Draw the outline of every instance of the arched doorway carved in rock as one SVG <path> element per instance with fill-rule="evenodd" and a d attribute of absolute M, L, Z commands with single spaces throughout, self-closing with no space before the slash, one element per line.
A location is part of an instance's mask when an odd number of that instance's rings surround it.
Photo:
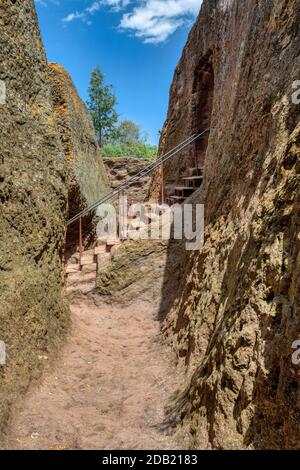
<path fill-rule="evenodd" d="M 212 53 L 210 51 L 199 63 L 195 70 L 195 73 L 193 87 L 193 96 L 194 100 L 193 107 L 193 116 L 192 121 L 193 129 L 193 133 L 199 134 L 205 130 L 210 128 L 213 105 L 214 91 L 214 74 L 212 57 Z M 204 137 L 197 140 L 194 144 L 194 149 L 195 167 L 202 169 L 204 166 L 205 158 L 209 137 L 209 131 Z"/>

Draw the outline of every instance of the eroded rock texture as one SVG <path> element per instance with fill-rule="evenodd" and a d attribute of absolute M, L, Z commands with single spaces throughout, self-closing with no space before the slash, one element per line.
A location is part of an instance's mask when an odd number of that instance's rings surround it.
<path fill-rule="evenodd" d="M 117 187 L 137 174 L 152 162 L 148 159 L 142 159 L 129 157 L 113 158 L 104 157 L 103 160 L 107 173 L 109 177 L 110 185 L 113 189 Z M 151 175 L 147 175 L 138 180 L 135 184 L 129 187 L 125 192 L 129 202 L 144 202 L 148 195 Z"/>
<path fill-rule="evenodd" d="M 133 303 L 138 299 L 142 302 L 150 302 L 153 307 L 157 309 L 157 315 L 159 320 L 164 320 L 163 313 L 167 311 L 174 299 L 174 295 L 180 282 L 180 277 L 183 269 L 182 262 L 184 257 L 179 255 L 182 250 L 181 243 L 174 241 L 174 246 L 171 259 L 168 243 L 164 241 L 141 240 L 137 241 L 128 240 L 117 251 L 112 257 L 111 261 L 107 268 L 99 273 L 97 277 L 97 290 L 101 295 L 101 299 L 108 303 L 129 305 Z M 161 299 L 161 292 L 164 292 L 163 302 Z"/>
<path fill-rule="evenodd" d="M 106 171 L 104 167 L 91 117 L 85 105 L 79 96 L 70 76 L 63 67 L 55 63 L 49 63 L 49 74 L 56 121 L 60 134 L 61 140 L 68 164 L 69 184 L 69 194 L 68 198 L 69 208 L 68 218 L 70 218 L 78 213 L 87 206 L 99 200 L 102 194 L 106 192 L 109 186 Z M 67 240 L 67 252 L 72 253 L 78 244 L 79 236 L 79 227 L 76 223 L 68 227 Z M 83 233 L 86 246 L 91 240 L 91 236 L 96 232 L 92 228 L 93 214 L 83 219 Z"/>
<path fill-rule="evenodd" d="M 180 291 L 167 319 L 165 331 L 189 373 L 189 383 L 174 411 L 179 416 L 190 446 L 202 448 L 300 448 L 300 366 L 292 364 L 292 343 L 300 336 L 300 257 L 299 252 L 300 234 L 300 162 L 300 106 L 292 103 L 292 82 L 300 79 L 300 3 L 292 0 L 274 0 L 259 2 L 252 0 L 205 0 L 199 17 L 191 33 L 176 71 L 171 91 L 169 111 L 161 142 L 161 152 L 170 149 L 190 135 L 210 126 L 210 136 L 165 166 L 166 183 L 173 185 L 188 166 L 204 165 L 205 180 L 202 187 L 194 196 L 194 202 L 205 203 L 206 215 L 205 244 L 203 250 L 186 256 L 186 269 L 182 276 Z M 155 179 L 153 188 L 159 188 L 159 179 Z"/>
<path fill-rule="evenodd" d="M 67 166 L 54 120 L 46 59 L 40 36 L 33 0 L 2 0 L 0 4 L 0 78 L 6 85 L 6 101 L 1 100 L 0 109 L 1 116 L 0 137 L 0 201 L 1 206 L 0 231 L 0 340 L 6 342 L 6 366 L 0 366 L 0 433 L 6 423 L 10 402 L 26 389 L 31 379 L 38 377 L 40 369 L 53 350 L 54 345 L 58 343 L 66 327 L 68 316 L 61 293 L 64 280 L 62 261 L 65 238 L 65 222 L 67 203 Z"/>

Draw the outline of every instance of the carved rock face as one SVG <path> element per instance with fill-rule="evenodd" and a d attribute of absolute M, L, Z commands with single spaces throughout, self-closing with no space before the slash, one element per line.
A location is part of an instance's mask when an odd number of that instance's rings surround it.
<path fill-rule="evenodd" d="M 39 355 L 51 352 L 64 332 L 67 322 L 67 312 L 62 296 L 63 278 L 62 261 L 65 239 L 65 223 L 67 204 L 67 166 L 54 119 L 50 89 L 48 84 L 46 59 L 39 32 L 33 0 L 3 0 L 0 5 L 0 27 L 1 31 L 0 54 L 0 79 L 5 83 L 6 93 L 5 103 L 0 105 L 1 120 L 0 133 L 0 202 L 1 206 L 0 229 L 0 340 L 5 342 L 7 361 L 6 367 L 0 367 L 0 432 L 8 416 L 8 406 L 12 399 L 25 390 L 31 379 L 39 374 L 40 364 Z"/>
<path fill-rule="evenodd" d="M 38 357 L 53 350 L 66 330 L 68 322 L 68 312 L 62 295 L 64 284 L 63 261 L 66 239 L 66 220 L 88 204 L 95 202 L 108 187 L 108 182 L 101 158 L 90 115 L 79 97 L 67 72 L 56 63 L 48 66 L 40 34 L 33 0 L 3 0 L 0 5 L 0 28 L 1 32 L 0 51 L 0 111 L 1 115 L 0 138 L 0 202 L 1 206 L 0 229 L 0 341 L 5 342 L 7 361 L 5 367 L 0 366 L 0 433 L 7 419 L 10 402 L 26 389 L 32 378 L 38 376 L 41 365 Z M 92 221 L 90 216 L 83 227 L 90 230 Z M 67 246 L 72 237 L 68 231 Z M 78 245 L 78 232 L 75 237 Z"/>
<path fill-rule="evenodd" d="M 300 107 L 292 103 L 293 82 L 300 79 L 299 33 L 300 5 L 292 1 L 257 2 L 253 0 L 224 2 L 206 0 L 176 70 L 171 90 L 168 116 L 162 136 L 160 153 L 167 151 L 195 132 L 195 125 L 209 119 L 211 129 L 207 148 L 201 148 L 204 165 L 204 184 L 193 197 L 194 202 L 204 203 L 206 212 L 206 241 L 202 252 L 186 256 L 187 273 L 182 273 L 181 287 L 167 318 L 166 331 L 191 378 L 189 385 L 180 402 L 181 423 L 188 436 L 189 445 L 202 448 L 299 448 L 300 430 L 300 368 L 292 363 L 292 344 L 299 336 L 300 326 L 299 305 L 300 283 L 299 232 L 300 226 L 299 205 Z M 195 147 L 165 165 L 165 186 L 175 184 L 195 160 Z M 158 173 L 152 185 L 154 194 L 161 184 Z M 208 72 L 213 69 L 213 83 L 202 74 Z"/>
<path fill-rule="evenodd" d="M 55 63 L 49 63 L 49 77 L 56 121 L 68 166 L 69 195 L 68 200 L 68 219 L 78 214 L 81 210 L 97 201 L 108 190 L 109 184 L 106 172 L 100 152 L 92 121 L 91 116 L 84 103 L 80 98 L 69 74 L 63 67 Z M 72 254 L 78 245 L 79 235 L 78 222 L 68 227 L 66 254 Z M 93 236 L 93 213 L 83 219 L 83 228 L 84 242 L 88 246 Z"/>
<path fill-rule="evenodd" d="M 132 158 L 133 157 L 111 158 L 105 157 L 103 160 L 107 172 L 109 177 L 111 187 L 115 188 L 125 181 L 134 176 L 146 167 L 152 162 L 148 159 Z M 147 198 L 151 176 L 147 175 L 137 181 L 137 182 L 126 190 L 126 195 L 129 201 L 142 203 Z"/>

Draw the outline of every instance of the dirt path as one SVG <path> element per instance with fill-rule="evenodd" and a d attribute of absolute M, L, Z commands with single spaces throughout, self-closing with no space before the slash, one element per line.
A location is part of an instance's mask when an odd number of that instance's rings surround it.
<path fill-rule="evenodd" d="M 72 306 L 72 330 L 58 363 L 51 372 L 46 372 L 40 386 L 31 392 L 13 418 L 9 435 L 9 448 L 24 449 L 177 449 L 179 444 L 163 431 L 164 409 L 171 395 L 176 389 L 176 373 L 169 353 L 160 341 L 159 324 L 155 321 L 149 304 L 141 304 L 122 309 L 103 305 L 96 307 L 91 300 L 86 299 Z"/>

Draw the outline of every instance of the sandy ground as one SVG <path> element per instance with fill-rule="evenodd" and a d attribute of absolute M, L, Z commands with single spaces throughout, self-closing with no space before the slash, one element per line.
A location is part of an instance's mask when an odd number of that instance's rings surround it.
<path fill-rule="evenodd" d="M 165 425 L 165 409 L 178 383 L 172 356 L 162 343 L 159 333 L 159 323 L 155 321 L 150 305 L 140 303 L 127 308 L 113 307 L 105 305 L 96 306 L 91 300 L 85 299 L 72 304 L 72 329 L 58 362 L 51 371 L 46 372 L 39 386 L 32 390 L 21 405 L 14 411 L 9 431 L 7 448 L 14 449 L 174 449 L 181 447 Z"/>

